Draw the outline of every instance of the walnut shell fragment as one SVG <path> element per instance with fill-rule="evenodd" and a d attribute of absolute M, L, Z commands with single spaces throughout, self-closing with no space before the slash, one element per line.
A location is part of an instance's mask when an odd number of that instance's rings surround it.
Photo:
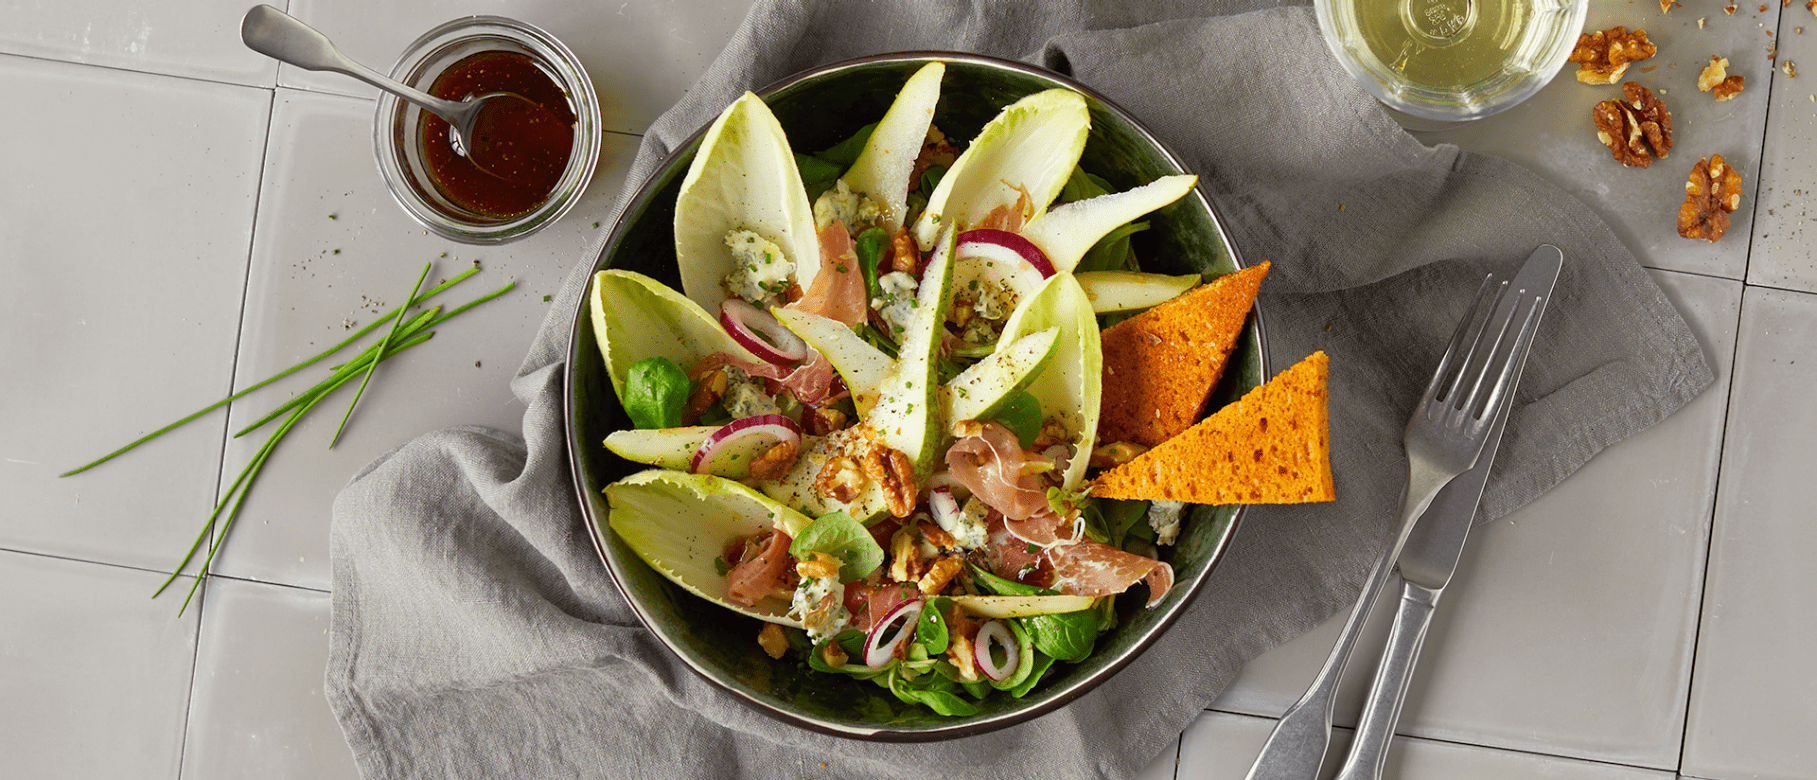
<path fill-rule="evenodd" d="M 1598 131 L 1598 139 L 1609 147 L 1615 160 L 1629 167 L 1649 167 L 1654 156 L 1665 159 L 1673 146 L 1671 113 L 1651 91 L 1635 82 L 1623 84 L 1624 100 L 1603 101 L 1593 107 L 1592 118 Z"/>
<path fill-rule="evenodd" d="M 1717 153 L 1695 164 L 1686 184 L 1686 199 L 1679 211 L 1677 226 L 1680 236 L 1691 239 L 1704 239 L 1713 243 L 1722 237 L 1730 225 L 1729 214 L 1738 209 L 1743 187 L 1741 175 Z"/>
<path fill-rule="evenodd" d="M 1626 71 L 1630 63 L 1651 58 L 1657 51 L 1657 46 L 1648 40 L 1644 30 L 1635 30 L 1630 34 L 1624 26 L 1617 26 L 1608 30 L 1582 34 L 1567 61 L 1581 64 L 1576 76 L 1580 82 L 1588 84 L 1612 84 L 1617 82 Z"/>
<path fill-rule="evenodd" d="M 1745 85 L 1745 77 L 1727 74 L 1726 69 L 1729 59 L 1712 54 L 1710 60 L 1698 77 L 1697 86 L 1700 91 L 1711 92 L 1719 102 L 1731 99 L 1742 91 Z"/>

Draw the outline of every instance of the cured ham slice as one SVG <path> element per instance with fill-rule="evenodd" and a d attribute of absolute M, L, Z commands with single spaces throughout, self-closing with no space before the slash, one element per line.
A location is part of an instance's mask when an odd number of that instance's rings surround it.
<path fill-rule="evenodd" d="M 1130 553 L 1093 540 L 1082 540 L 1075 543 L 1059 545 L 1046 550 L 1045 555 L 1054 568 L 1053 586 L 1063 594 L 1096 597 L 1120 593 L 1139 581 L 1146 582 L 1149 590 L 1148 607 L 1154 607 L 1172 586 L 1174 577 L 1171 566 L 1165 562 Z"/>
<path fill-rule="evenodd" d="M 766 596 L 783 585 L 786 576 L 790 570 L 790 557 L 787 550 L 793 541 L 788 534 L 779 530 L 772 533 L 757 553 L 740 561 L 727 572 L 728 600 L 747 606 L 754 606 Z"/>
<path fill-rule="evenodd" d="M 851 327 L 865 320 L 868 310 L 867 288 L 856 255 L 850 232 L 843 222 L 834 221 L 818 233 L 821 256 L 819 269 L 802 298 L 789 306 L 795 309 L 824 316 Z"/>
<path fill-rule="evenodd" d="M 689 371 L 689 379 L 697 379 L 710 371 L 728 366 L 738 367 L 748 375 L 771 380 L 790 390 L 798 400 L 811 405 L 817 405 L 835 399 L 844 388 L 831 361 L 817 350 L 809 349 L 807 361 L 792 368 L 761 361 L 741 360 L 723 352 L 715 352 L 705 357 Z"/>
<path fill-rule="evenodd" d="M 1021 521 L 1042 513 L 1053 513 L 1046 500 L 1046 483 L 1037 475 L 1023 473 L 1023 466 L 1029 459 L 1012 432 L 999 423 L 984 423 L 978 434 L 959 438 L 946 453 L 946 464 L 951 475 L 988 506 L 1001 513 L 1010 521 Z"/>

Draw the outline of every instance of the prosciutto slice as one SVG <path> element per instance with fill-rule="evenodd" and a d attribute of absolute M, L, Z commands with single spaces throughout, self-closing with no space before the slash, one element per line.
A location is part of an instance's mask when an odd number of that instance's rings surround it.
<path fill-rule="evenodd" d="M 790 390 L 798 400 L 811 405 L 817 405 L 836 398 L 844 386 L 837 381 L 837 373 L 831 361 L 818 351 L 810 348 L 806 362 L 792 368 L 762 361 L 746 361 L 722 352 L 711 353 L 693 366 L 689 373 L 690 379 L 697 379 L 710 371 L 728 366 L 736 366 L 749 375 L 771 380 Z"/>
<path fill-rule="evenodd" d="M 848 326 L 854 326 L 865 320 L 868 309 L 867 289 L 856 255 L 850 232 L 843 222 L 835 221 L 818 232 L 821 265 L 810 286 L 800 300 L 789 305 L 793 308 L 834 319 Z"/>
<path fill-rule="evenodd" d="M 1174 578 L 1171 566 L 1164 562 L 1121 550 L 1106 544 L 1087 539 L 1050 548 L 1044 554 L 1053 566 L 1054 578 L 1053 586 L 1063 594 L 1096 597 L 1120 593 L 1139 581 L 1146 582 L 1149 590 L 1148 607 L 1154 607 L 1172 586 Z"/>
<path fill-rule="evenodd" d="M 782 585 L 785 577 L 790 569 L 790 557 L 787 550 L 793 541 L 788 534 L 778 530 L 771 534 L 761 550 L 736 564 L 727 573 L 728 597 L 731 601 L 747 606 L 754 606 L 765 597 Z"/>
<path fill-rule="evenodd" d="M 1023 465 L 1029 461 L 1029 454 L 1022 449 L 1014 434 L 999 423 L 985 423 L 978 434 L 959 439 L 947 450 L 946 463 L 950 474 L 988 506 L 1003 514 L 1010 521 L 1022 521 L 1039 514 L 1053 514 L 1046 500 L 1046 483 L 1037 475 L 1023 473 Z"/>

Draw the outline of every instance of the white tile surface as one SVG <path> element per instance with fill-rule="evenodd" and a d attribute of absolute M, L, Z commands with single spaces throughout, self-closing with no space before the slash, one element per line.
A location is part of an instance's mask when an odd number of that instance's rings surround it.
<path fill-rule="evenodd" d="M 1406 780 L 1526 780 L 1540 776 L 1557 780 L 1671 780 L 1671 773 L 1572 759 L 1418 739 L 1398 738 L 1387 756 L 1384 777 Z M 1178 777 L 1211 780 L 1239 780 L 1244 777 L 1275 722 L 1269 719 L 1207 711 L 1183 733 Z M 1339 729 L 1321 777 L 1331 777 L 1349 744 L 1349 731 Z"/>
<path fill-rule="evenodd" d="M 219 412 L 93 471 L 63 480 L 55 477 L 228 395 L 269 105 L 268 91 L 0 55 L 0 80 L 11 108 L 36 119 L 0 122 L 0 149 L 6 149 L 0 189 L 0 367 L 0 539 L 0 546 L 152 568 L 172 566 L 208 516 L 219 466 L 223 417 Z"/>
<path fill-rule="evenodd" d="M 364 99 L 279 89 L 274 114 L 271 155 L 267 162 L 235 387 L 247 387 L 333 345 L 403 300 L 427 260 L 437 264 L 425 288 L 481 262 L 482 271 L 437 301 L 459 305 L 516 280 L 517 289 L 438 328 L 435 339 L 379 367 L 335 450 L 326 449 L 356 388 L 344 387 L 296 426 L 267 462 L 268 473 L 284 475 L 258 482 L 216 565 L 222 574 L 322 589 L 329 587 L 327 533 L 333 496 L 359 468 L 412 437 L 439 428 L 468 423 L 518 431 L 523 410 L 508 386 L 548 309 L 544 302 L 607 227 L 594 227 L 620 189 L 637 139 L 608 133 L 601 168 L 575 211 L 529 239 L 497 247 L 472 247 L 429 236 L 395 204 L 376 170 L 370 147 L 371 103 Z M 230 430 L 238 431 L 327 375 L 336 358 L 234 404 Z M 230 480 L 265 442 L 267 428 L 228 443 L 225 472 Z"/>
<path fill-rule="evenodd" d="M 0 550 L 0 654 L 0 774 L 16 778 L 137 778 L 155 780 L 176 779 L 195 648 L 198 609 L 178 617 L 176 600 L 147 598 L 164 578 L 154 573 Z"/>
<path fill-rule="evenodd" d="M 182 775 L 185 780 L 236 779 L 242 778 L 328 780 L 359 777 L 353 758 L 324 696 L 324 670 L 328 657 L 329 594 L 222 578 L 212 578 L 201 626 L 195 684 L 190 707 Z"/>
<path fill-rule="evenodd" d="M 1145 767 L 1135 776 L 1135 780 L 1174 780 L 1177 775 L 1180 741 L 1177 739 L 1166 747 Z"/>
<path fill-rule="evenodd" d="M 746 15 L 750 0 L 683 0 L 679 2 L 555 3 L 538 0 L 457 0 L 408 0 L 378 4 L 356 0 L 293 0 L 289 12 L 328 35 L 349 57 L 387 73 L 412 41 L 436 25 L 469 14 L 487 14 L 513 18 L 544 29 L 575 52 L 593 80 L 602 105 L 602 119 L 605 129 L 639 134 L 691 86 L 721 50 Z M 286 86 L 351 95 L 374 95 L 375 91 L 347 77 L 283 66 L 278 79 Z"/>
<path fill-rule="evenodd" d="M 1693 326 L 1718 372 L 1718 383 L 1665 422 L 1602 453 L 1553 491 L 1514 515 L 1476 530 L 1432 624 L 1399 724 L 1405 734 L 1666 769 L 1677 767 L 1710 515 L 1741 285 L 1737 282 L 1657 271 L 1654 276 Z M 1342 615 L 1304 637 L 1269 652 L 1246 670 L 1213 708 L 1276 716 L 1301 694 L 1335 639 Z M 1338 707 L 1338 722 L 1351 725 L 1385 630 L 1383 611 L 1363 639 Z"/>
<path fill-rule="evenodd" d="M 1817 292 L 1817 17 L 1796 3 L 1783 9 L 1778 53 L 1781 66 L 1789 62 L 1806 68 L 1799 77 L 1790 77 L 1781 70 L 1773 74 L 1768 134 L 1775 142 L 1766 149 L 1758 192 L 1753 208 L 1756 228 L 1747 279 L 1751 283 Z"/>
<path fill-rule="evenodd" d="M 238 37 L 239 20 L 253 3 L 243 0 L 193 0 L 160 3 L 142 2 L 124 3 L 107 0 L 13 0 L 0 4 L 0 52 L 125 69 L 260 86 L 272 86 L 276 76 L 276 63 L 245 48 Z"/>
<path fill-rule="evenodd" d="M 1817 708 L 1817 680 L 1809 671 L 1817 652 L 1817 625 L 1810 617 L 1817 600 L 1817 568 L 1811 566 L 1811 551 L 1817 548 L 1817 525 L 1811 522 L 1817 490 L 1811 479 L 1811 441 L 1817 437 L 1817 414 L 1810 402 L 1810 389 L 1817 380 L 1817 296 L 1752 287 L 1744 300 L 1734 390 L 1724 451 L 1722 485 L 1716 511 L 1685 752 L 1684 772 L 1704 778 L 1811 778 L 1817 771 Z"/>
<path fill-rule="evenodd" d="M 1633 64 L 1621 80 L 1637 82 L 1655 92 L 1673 115 L 1674 149 L 1645 169 L 1620 166 L 1599 140 L 1590 113 L 1598 101 L 1621 98 L 1620 85 L 1584 85 L 1575 79 L 1576 64 L 1568 63 L 1553 82 L 1527 102 L 1495 116 L 1456 129 L 1418 134 L 1429 143 L 1448 142 L 1511 159 L 1539 172 L 1600 214 L 1631 251 L 1647 266 L 1740 279 L 1747 273 L 1752 198 L 1761 172 L 1762 131 L 1767 111 L 1767 33 L 1778 25 L 1777 3 L 1763 14 L 1756 3 L 1743 2 L 1733 16 L 1721 13 L 1722 2 L 1686 3 L 1664 15 L 1652 1 L 1589 2 L 1585 30 L 1602 30 L 1618 25 L 1646 31 L 1659 50 L 1652 59 Z M 1695 162 L 1718 152 L 1744 175 L 1746 196 L 1726 238 L 1715 244 L 1681 238 L 1676 232 L 1676 214 L 1684 199 L 1683 187 Z M 1746 76 L 1748 88 L 1732 100 L 1720 103 L 1695 88 L 1696 77 L 1712 53 L 1729 57 L 1731 73 Z"/>

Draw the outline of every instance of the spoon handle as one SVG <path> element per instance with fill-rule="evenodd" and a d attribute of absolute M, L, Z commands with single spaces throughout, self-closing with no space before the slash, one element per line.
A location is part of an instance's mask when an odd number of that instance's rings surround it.
<path fill-rule="evenodd" d="M 269 5 L 256 5 L 245 15 L 241 28 L 242 40 L 250 49 L 283 62 L 309 70 L 338 72 L 358 79 L 380 89 L 394 93 L 444 116 L 458 112 L 458 106 L 400 83 L 343 55 L 326 36 L 291 16 Z"/>

